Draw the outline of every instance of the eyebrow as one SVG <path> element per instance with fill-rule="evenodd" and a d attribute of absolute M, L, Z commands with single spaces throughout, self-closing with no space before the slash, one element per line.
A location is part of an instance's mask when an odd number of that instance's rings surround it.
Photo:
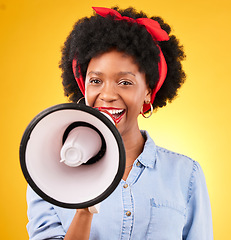
<path fill-rule="evenodd" d="M 122 76 L 127 75 L 131 75 L 135 77 L 136 75 L 133 73 L 128 71 L 122 72 L 123 71 L 120 72 L 115 75 Z M 88 75 L 93 74 L 97 75 L 100 76 L 98 75 L 103 75 L 103 73 L 98 71 L 91 71 L 88 73 Z"/>
<path fill-rule="evenodd" d="M 131 75 L 135 77 L 136 75 L 134 73 L 127 71 L 125 72 L 120 72 L 116 75 L 122 76 L 127 75 Z"/>
<path fill-rule="evenodd" d="M 91 71 L 87 74 L 89 75 L 92 74 L 99 75 L 103 75 L 103 73 L 98 71 Z"/>

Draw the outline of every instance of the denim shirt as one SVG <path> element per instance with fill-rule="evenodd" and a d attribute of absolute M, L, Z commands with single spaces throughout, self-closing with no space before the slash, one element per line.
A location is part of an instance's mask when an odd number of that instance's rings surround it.
<path fill-rule="evenodd" d="M 195 161 L 187 157 L 167 150 L 157 146 L 150 137 L 147 132 L 142 131 L 143 136 L 147 139 L 142 153 L 135 161 L 126 181 L 122 180 L 114 192 L 108 198 L 101 202 L 100 213 L 94 214 L 91 227 L 90 240 L 112 240 L 125 239 L 144 240 L 148 239 L 167 240 L 213 240 L 212 222 L 210 202 L 203 172 L 199 164 Z M 40 239 L 63 239 L 70 225 L 76 210 L 72 209 L 66 209 L 55 206 L 43 200 L 28 186 L 27 194 L 28 210 L 28 220 L 27 229 L 31 240 Z"/>

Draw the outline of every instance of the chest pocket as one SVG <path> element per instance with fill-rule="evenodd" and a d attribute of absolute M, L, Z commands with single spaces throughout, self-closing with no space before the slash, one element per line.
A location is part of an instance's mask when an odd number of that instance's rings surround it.
<path fill-rule="evenodd" d="M 182 235 L 185 219 L 186 209 L 185 207 L 178 204 L 178 203 L 166 200 L 159 200 L 155 198 L 151 198 L 150 201 L 150 209 L 151 213 L 150 218 L 150 222 L 148 228 L 147 234 L 147 238 L 145 239 L 174 240 L 178 240 L 182 239 Z"/>

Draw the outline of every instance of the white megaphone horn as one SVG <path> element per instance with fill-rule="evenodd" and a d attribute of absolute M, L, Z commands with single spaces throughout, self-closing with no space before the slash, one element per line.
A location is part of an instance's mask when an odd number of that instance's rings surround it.
<path fill-rule="evenodd" d="M 91 207 L 101 202 L 113 192 L 119 183 L 123 176 L 125 168 L 125 151 L 122 139 L 112 120 L 99 111 L 90 107 L 80 104 L 68 103 L 53 106 L 39 113 L 30 123 L 27 127 L 23 135 L 20 146 L 20 162 L 22 171 L 27 182 L 36 193 L 45 200 L 55 205 L 62 207 L 75 209 Z"/>

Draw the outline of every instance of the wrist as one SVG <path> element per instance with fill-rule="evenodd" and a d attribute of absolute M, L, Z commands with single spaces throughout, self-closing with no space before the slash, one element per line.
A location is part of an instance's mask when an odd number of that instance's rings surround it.
<path fill-rule="evenodd" d="M 90 217 L 94 215 L 87 209 L 89 208 L 85 208 L 83 209 L 77 209 L 76 212 L 78 215 L 85 216 L 89 216 Z"/>

